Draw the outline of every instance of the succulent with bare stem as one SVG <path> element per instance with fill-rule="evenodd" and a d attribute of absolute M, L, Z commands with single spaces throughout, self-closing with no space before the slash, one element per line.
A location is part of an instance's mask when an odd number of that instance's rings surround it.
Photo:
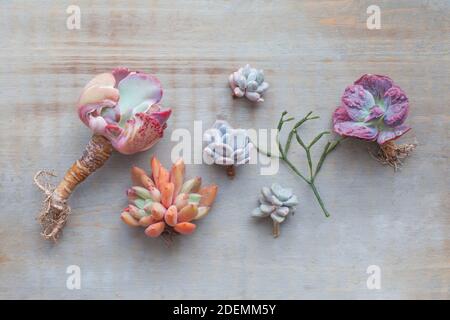
<path fill-rule="evenodd" d="M 279 184 L 275 183 L 269 188 L 264 186 L 261 190 L 261 195 L 259 198 L 259 206 L 252 211 L 252 216 L 259 218 L 271 217 L 273 226 L 272 234 L 276 239 L 280 234 L 280 224 L 284 222 L 289 214 L 290 213 L 294 215 L 295 207 L 298 203 L 298 199 L 296 195 L 294 195 L 292 189 L 281 187 Z"/>
<path fill-rule="evenodd" d="M 162 110 L 158 104 L 162 96 L 162 89 L 159 81 L 156 77 L 144 73 L 131 71 L 125 68 L 116 68 L 110 73 L 99 74 L 86 85 L 79 99 L 77 107 L 79 116 L 83 123 L 93 131 L 93 135 L 80 158 L 69 169 L 62 180 L 55 188 L 48 182 L 42 180 L 47 176 L 55 176 L 52 172 L 40 171 L 34 177 L 35 182 L 45 195 L 43 208 L 38 218 L 42 227 L 42 236 L 46 239 L 55 240 L 59 237 L 71 210 L 67 203 L 70 196 L 77 186 L 107 161 L 111 155 L 114 149 L 123 154 L 131 154 L 147 150 L 160 140 L 166 127 L 166 122 L 171 113 L 170 109 Z"/>

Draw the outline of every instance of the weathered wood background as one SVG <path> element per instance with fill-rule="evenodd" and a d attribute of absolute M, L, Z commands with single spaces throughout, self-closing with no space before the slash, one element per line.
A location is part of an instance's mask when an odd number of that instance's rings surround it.
<path fill-rule="evenodd" d="M 450 298 L 449 101 L 449 25 L 450 4 L 447 0 L 357 1 L 344 0 L 266 1 L 0 1 L 0 298 L 139 298 L 288 298 Z M 204 165 L 188 165 L 188 176 L 202 175 L 205 182 L 218 182 L 220 191 L 212 213 L 202 222 L 194 235 L 177 239 L 172 248 L 144 236 L 143 231 L 129 228 L 120 221 L 119 215 L 126 202 L 124 191 L 129 185 L 128 170 L 132 164 L 147 167 L 149 157 L 155 153 L 168 166 L 172 146 L 171 131 L 176 128 L 193 129 L 193 120 L 201 120 L 206 128 L 218 117 L 229 120 L 235 127 L 272 128 L 284 108 L 299 117 L 312 109 L 323 117 L 308 126 L 307 137 L 330 125 L 331 115 L 345 87 L 364 73 L 388 74 L 407 92 L 412 107 L 408 123 L 414 128 L 402 141 L 419 141 L 419 147 L 399 173 L 380 165 L 369 156 L 363 143 L 348 141 L 329 157 L 318 180 L 318 186 L 332 215 L 329 219 L 324 218 L 310 190 L 283 165 L 277 176 L 261 176 L 257 165 L 240 168 L 234 181 L 228 180 L 221 169 Z M 73 213 L 58 246 L 42 240 L 36 218 L 42 196 L 32 184 L 32 175 L 41 168 L 53 168 L 60 176 L 81 153 L 91 134 L 78 119 L 74 105 L 82 87 L 96 73 L 104 72 L 119 65 L 150 72 L 159 77 L 165 90 L 162 104 L 174 109 L 165 138 L 149 152 L 128 157 L 116 153 L 104 167 L 77 189 L 70 202 Z M 282 226 L 282 236 L 275 240 L 271 237 L 271 222 L 254 221 L 250 216 L 260 187 L 277 181 L 294 188 L 301 200 L 298 213 Z M 243 100 L 232 100 L 226 80 L 229 73 L 247 62 L 264 69 L 271 86 L 262 105 L 254 106 Z M 71 3 L 81 7 L 81 30 L 66 29 L 66 9 Z M 381 6 L 381 30 L 368 30 L 366 9 L 371 3 Z M 77 264 L 81 269 L 81 290 L 67 290 L 66 267 Z M 381 290 L 368 290 L 366 269 L 370 264 L 381 267 Z M 301 150 L 295 149 L 292 156 L 296 163 L 306 165 Z"/>

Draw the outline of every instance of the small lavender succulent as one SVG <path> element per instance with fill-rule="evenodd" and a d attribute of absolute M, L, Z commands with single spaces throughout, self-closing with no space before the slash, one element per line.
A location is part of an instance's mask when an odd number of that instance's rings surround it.
<path fill-rule="evenodd" d="M 296 195 L 294 195 L 292 189 L 281 187 L 279 184 L 275 183 L 269 188 L 267 187 L 263 187 L 259 198 L 260 206 L 252 211 L 252 216 L 260 218 L 270 217 L 273 221 L 273 236 L 278 237 L 280 233 L 279 226 L 282 222 L 284 222 L 289 213 L 293 213 L 295 211 L 295 207 L 298 203 L 298 199 Z"/>
<path fill-rule="evenodd" d="M 203 152 L 206 163 L 222 165 L 227 167 L 227 172 L 229 176 L 234 176 L 234 166 L 237 166 L 249 163 L 250 159 L 250 153 L 253 147 L 246 130 L 242 129 L 234 129 L 225 120 L 217 120 L 211 128 L 204 132 L 204 139 L 208 143 Z"/>
<path fill-rule="evenodd" d="M 237 69 L 239 70 L 229 75 L 229 82 L 230 86 L 233 91 L 233 96 L 240 98 L 244 96 L 251 101 L 256 102 L 263 102 L 264 100 L 262 97 L 263 93 L 269 88 L 269 84 L 264 81 L 264 75 L 263 70 L 258 70 L 254 68 L 252 68 L 248 63 L 245 67 Z"/>

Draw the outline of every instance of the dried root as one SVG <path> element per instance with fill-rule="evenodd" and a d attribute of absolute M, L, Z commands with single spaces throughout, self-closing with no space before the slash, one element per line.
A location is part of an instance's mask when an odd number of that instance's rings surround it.
<path fill-rule="evenodd" d="M 385 165 L 389 165 L 394 168 L 396 172 L 402 164 L 402 159 L 408 157 L 415 148 L 417 144 L 402 144 L 398 145 L 393 141 L 389 141 L 379 146 L 377 154 L 370 153 L 375 157 L 376 160 Z"/>
<path fill-rule="evenodd" d="M 110 156 L 112 152 L 112 145 L 107 139 L 101 136 L 94 135 L 87 146 L 81 158 L 75 162 L 65 175 L 64 178 L 56 188 L 49 183 L 47 179 L 43 179 L 43 176 L 57 177 L 54 173 L 47 171 L 38 171 L 34 177 L 34 183 L 44 194 L 43 206 L 38 218 L 42 228 L 41 234 L 45 239 L 56 241 L 59 237 L 72 209 L 68 206 L 67 201 L 75 188 L 91 174 L 103 165 Z"/>
<path fill-rule="evenodd" d="M 52 240 L 56 242 L 66 222 L 71 211 L 71 208 L 67 205 L 67 201 L 62 199 L 54 192 L 55 188 L 46 180 L 42 181 L 43 176 L 52 177 L 57 177 L 53 172 L 40 170 L 34 177 L 34 182 L 45 195 L 43 202 L 42 208 L 38 216 L 38 220 L 42 228 L 41 235 L 48 240 Z"/>

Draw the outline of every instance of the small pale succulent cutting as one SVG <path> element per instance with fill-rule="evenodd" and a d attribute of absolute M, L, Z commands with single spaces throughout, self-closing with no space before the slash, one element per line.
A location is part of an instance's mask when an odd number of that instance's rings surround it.
<path fill-rule="evenodd" d="M 273 236 L 277 238 L 280 234 L 280 224 L 284 222 L 289 213 L 293 214 L 296 206 L 298 203 L 298 199 L 296 195 L 294 195 L 292 189 L 282 187 L 275 182 L 270 188 L 266 187 L 262 188 L 259 200 L 260 205 L 251 213 L 255 217 L 261 218 L 270 217 L 273 221 Z"/>
<path fill-rule="evenodd" d="M 127 190 L 129 204 L 121 214 L 121 219 L 128 225 L 134 227 L 144 227 L 146 236 L 155 238 L 163 235 L 165 239 L 170 241 L 173 234 L 180 234 L 185 235 L 193 233 L 197 226 L 193 222 L 206 216 L 215 199 L 218 189 L 216 185 L 201 187 L 201 177 L 196 177 L 185 181 L 185 165 L 183 160 L 179 159 L 172 167 L 170 171 L 163 167 L 157 158 L 153 157 L 151 161 L 152 173 L 151 177 L 141 168 L 133 167 L 131 171 L 132 181 L 134 186 Z"/>
<path fill-rule="evenodd" d="M 248 64 L 244 67 L 240 68 L 229 76 L 229 84 L 233 92 L 233 96 L 238 98 L 245 97 L 251 101 L 256 102 L 263 102 L 264 100 L 262 97 L 263 93 L 269 88 L 269 84 L 264 81 L 264 71 L 253 68 Z"/>
<path fill-rule="evenodd" d="M 250 154 L 253 147 L 246 129 L 233 129 L 225 120 L 217 120 L 211 128 L 204 132 L 204 139 L 207 143 L 207 145 L 204 149 L 203 153 L 205 162 L 208 164 L 216 164 L 226 166 L 228 175 L 232 177 L 235 173 L 233 167 L 249 163 L 250 159 Z"/>

